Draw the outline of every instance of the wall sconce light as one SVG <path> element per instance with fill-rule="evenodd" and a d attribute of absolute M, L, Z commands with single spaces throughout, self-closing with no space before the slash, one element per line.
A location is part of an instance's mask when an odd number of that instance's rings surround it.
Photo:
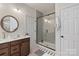
<path fill-rule="evenodd" d="M 22 10 L 18 9 L 14 8 L 16 9 L 12 9 L 17 12 L 22 12 L 20 11 Z"/>

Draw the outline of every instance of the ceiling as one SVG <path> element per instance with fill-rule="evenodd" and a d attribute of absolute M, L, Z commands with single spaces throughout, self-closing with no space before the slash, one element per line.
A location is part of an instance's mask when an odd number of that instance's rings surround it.
<path fill-rule="evenodd" d="M 53 3 L 27 3 L 27 5 L 29 5 L 31 7 L 36 9 L 37 10 L 41 12 L 45 15 L 50 13 L 55 12 L 55 4 Z"/>

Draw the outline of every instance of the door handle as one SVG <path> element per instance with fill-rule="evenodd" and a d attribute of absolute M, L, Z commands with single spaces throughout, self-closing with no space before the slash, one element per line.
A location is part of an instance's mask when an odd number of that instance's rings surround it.
<path fill-rule="evenodd" d="M 64 38 L 63 34 L 61 37 L 62 38 Z"/>

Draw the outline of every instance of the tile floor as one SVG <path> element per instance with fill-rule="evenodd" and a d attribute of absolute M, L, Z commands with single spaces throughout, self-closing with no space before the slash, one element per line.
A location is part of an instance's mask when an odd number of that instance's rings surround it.
<path fill-rule="evenodd" d="M 55 56 L 55 51 L 52 50 L 47 48 L 40 45 L 38 45 L 35 49 L 34 48 L 32 52 L 30 52 L 29 56 Z"/>

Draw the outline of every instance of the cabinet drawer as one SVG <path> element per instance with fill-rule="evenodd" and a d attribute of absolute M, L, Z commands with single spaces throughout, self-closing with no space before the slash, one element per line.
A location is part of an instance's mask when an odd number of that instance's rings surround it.
<path fill-rule="evenodd" d="M 0 52 L 0 56 L 8 56 L 9 55 L 8 50 L 8 48 L 3 48 L 5 49 L 1 49 Z"/>
<path fill-rule="evenodd" d="M 13 53 L 15 54 L 11 54 L 11 56 L 20 56 L 20 53 Z"/>
<path fill-rule="evenodd" d="M 21 55 L 23 56 L 24 54 L 24 56 L 29 54 L 30 51 L 29 44 L 28 42 L 25 42 L 21 43 Z"/>
<path fill-rule="evenodd" d="M 20 43 L 20 40 L 16 40 L 18 41 L 13 41 L 11 42 L 11 46 L 16 45 Z"/>
<path fill-rule="evenodd" d="M 10 45 L 7 43 L 2 43 L 4 44 L 0 44 L 0 49 L 6 48 Z"/>
<path fill-rule="evenodd" d="M 13 54 L 17 52 L 20 52 L 20 48 L 19 45 L 14 45 L 16 46 L 11 46 L 11 54 Z"/>

